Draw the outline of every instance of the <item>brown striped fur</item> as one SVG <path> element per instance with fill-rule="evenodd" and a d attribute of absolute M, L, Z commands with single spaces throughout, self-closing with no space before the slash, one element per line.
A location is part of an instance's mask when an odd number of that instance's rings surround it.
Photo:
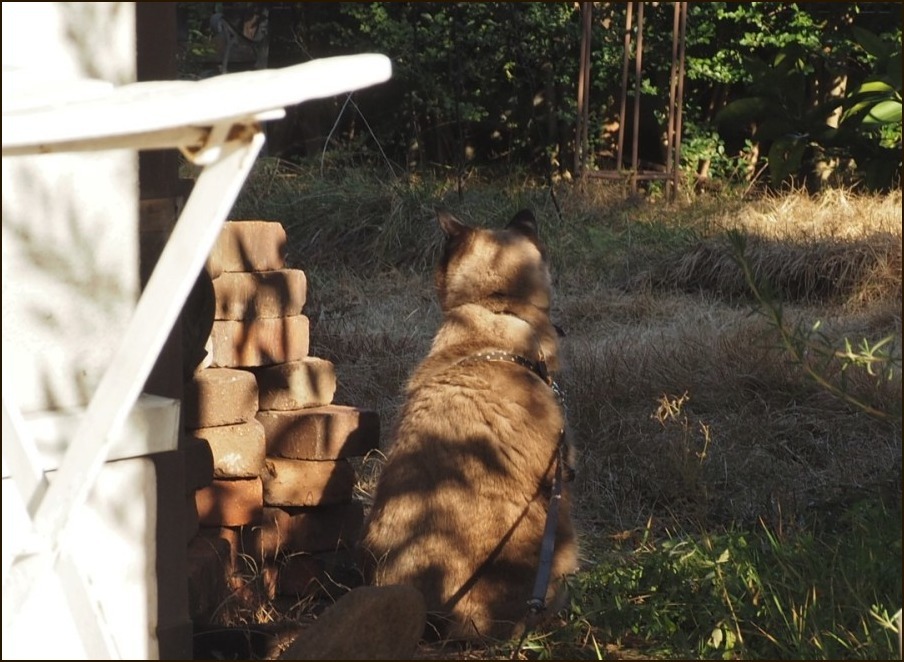
<path fill-rule="evenodd" d="M 558 446 L 565 423 L 563 408 L 549 384 L 528 368 L 513 362 L 472 358 L 487 351 L 501 351 L 546 364 L 553 375 L 558 368 L 557 333 L 548 316 L 552 293 L 548 268 L 532 213 L 523 210 L 501 231 L 469 227 L 443 211 L 437 216 L 447 240 L 436 274 L 436 289 L 444 316 L 429 353 L 408 381 L 406 399 L 366 523 L 362 543 L 365 571 L 372 584 L 411 584 L 422 591 L 440 636 L 509 638 L 522 632 L 539 559 Z M 563 593 L 560 579 L 577 568 L 577 552 L 567 492 L 561 503 L 548 600 L 555 602 Z"/>

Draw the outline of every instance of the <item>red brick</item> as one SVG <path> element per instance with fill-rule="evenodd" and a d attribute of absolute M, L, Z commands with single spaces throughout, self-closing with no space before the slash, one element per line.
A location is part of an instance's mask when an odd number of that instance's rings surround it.
<path fill-rule="evenodd" d="M 365 455 L 369 451 L 379 446 L 380 426 L 379 418 L 376 412 L 343 405 L 327 405 L 327 406 L 289 411 L 260 411 L 256 419 L 261 422 L 265 431 L 268 456 L 310 460 L 328 460 Z"/>
<path fill-rule="evenodd" d="M 278 591 L 278 568 L 275 562 L 268 561 L 261 564 L 260 583 L 264 594 L 271 600 L 276 598 Z"/>
<path fill-rule="evenodd" d="M 234 573 L 238 567 L 239 551 L 242 547 L 241 536 L 238 528 L 222 527 L 202 527 L 199 532 L 198 537 L 203 538 L 209 541 L 209 545 L 217 549 L 219 561 L 227 578 Z"/>
<path fill-rule="evenodd" d="M 242 528 L 246 539 L 246 548 L 258 558 L 272 558 L 298 552 L 323 552 L 352 547 L 358 540 L 363 522 L 363 507 L 360 502 L 354 501 L 349 503 L 311 508 L 286 508 L 264 507 L 261 525 Z"/>
<path fill-rule="evenodd" d="M 184 437 L 181 443 L 185 458 L 186 494 L 193 496 L 196 490 L 209 486 L 213 478 L 213 455 L 209 444 L 206 440 L 193 437 Z"/>
<path fill-rule="evenodd" d="M 201 526 L 237 526 L 260 522 L 263 504 L 263 488 L 260 478 L 253 479 L 213 480 L 211 485 L 198 491 L 195 495 Z"/>
<path fill-rule="evenodd" d="M 234 425 L 204 428 L 193 431 L 194 436 L 208 441 L 213 455 L 213 471 L 215 479 L 230 478 L 249 478 L 258 477 L 263 469 L 266 450 L 264 427 L 257 421 L 253 419 L 250 421 Z"/>
<path fill-rule="evenodd" d="M 272 598 L 276 593 L 276 576 L 270 577 L 269 585 L 262 571 L 263 561 L 246 553 L 242 543 L 242 537 L 240 529 L 228 527 L 204 527 L 198 537 L 198 541 L 192 541 L 194 545 L 202 550 L 209 549 L 215 550 L 216 562 L 219 567 L 217 578 L 223 578 L 227 595 L 221 595 L 219 608 L 228 601 L 237 605 L 244 603 L 250 605 L 256 603 L 262 594 Z M 214 588 L 214 594 L 219 589 Z"/>
<path fill-rule="evenodd" d="M 227 544 L 229 553 L 221 557 L 228 578 L 246 577 L 254 575 L 259 571 L 263 561 L 262 557 L 254 555 L 252 550 L 246 546 L 241 527 L 203 527 L 199 535 L 221 540 Z"/>
<path fill-rule="evenodd" d="M 309 320 L 304 314 L 290 317 L 241 321 L 227 320 L 214 321 L 211 333 L 212 347 L 212 367 L 256 367 L 299 360 L 307 356 L 309 345 Z"/>
<path fill-rule="evenodd" d="M 300 314 L 306 301 L 307 284 L 304 272 L 296 269 L 282 269 L 277 271 L 259 272 L 240 272 L 224 273 L 213 281 L 216 302 L 215 311 L 215 320 L 237 320 L 284 317 L 292 316 Z"/>
<path fill-rule="evenodd" d="M 258 410 L 258 388 L 256 379 L 246 371 L 226 368 L 210 368 L 197 371 L 185 385 L 182 402 L 183 424 L 186 428 L 195 429 L 235 424 L 252 420 Z"/>
<path fill-rule="evenodd" d="M 259 410 L 291 410 L 330 404 L 335 393 L 337 383 L 333 364 L 329 360 L 313 357 L 307 357 L 297 361 L 289 362 L 252 370 L 258 381 Z"/>
<path fill-rule="evenodd" d="M 232 221 L 226 222 L 208 258 L 206 268 L 211 275 L 226 272 L 266 271 L 282 269 L 285 265 L 286 235 L 284 228 L 280 223 L 267 221 Z"/>
<path fill-rule="evenodd" d="M 342 503 L 351 501 L 356 478 L 355 471 L 347 460 L 327 461 L 309 461 L 268 457 L 265 462 L 265 467 L 261 474 L 264 500 L 267 505 L 278 506 L 312 506 Z"/>

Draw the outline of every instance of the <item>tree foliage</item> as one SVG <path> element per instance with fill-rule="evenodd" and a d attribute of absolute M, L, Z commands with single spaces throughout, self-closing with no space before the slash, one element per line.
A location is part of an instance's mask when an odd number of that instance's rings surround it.
<path fill-rule="evenodd" d="M 270 66 L 281 66 L 329 55 L 370 51 L 383 52 L 393 59 L 394 73 L 390 84 L 355 94 L 371 135 L 364 136 L 351 116 L 339 124 L 352 149 L 377 140 L 388 157 L 409 169 L 448 168 L 464 172 L 471 164 L 496 163 L 530 167 L 545 174 L 570 168 L 574 148 L 581 23 L 579 3 L 444 3 L 426 2 L 314 3 L 179 3 L 193 30 L 182 30 L 195 52 L 207 18 L 215 11 L 236 12 L 266 5 L 270 12 Z M 899 3 L 709 3 L 689 3 L 683 160 L 687 174 L 748 180 L 766 170 L 771 185 L 820 181 L 830 171 L 878 189 L 900 184 L 901 134 L 901 17 Z M 624 53 L 625 3 L 593 3 L 590 148 L 599 166 L 609 165 Z M 672 3 L 645 3 L 644 58 L 641 108 L 646 111 L 640 146 L 647 161 L 661 160 L 661 138 L 672 53 Z"/>

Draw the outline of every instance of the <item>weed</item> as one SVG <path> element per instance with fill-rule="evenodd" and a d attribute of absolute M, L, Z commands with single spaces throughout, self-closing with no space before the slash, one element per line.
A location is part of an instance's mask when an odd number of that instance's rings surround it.
<path fill-rule="evenodd" d="M 900 561 L 900 512 L 891 512 L 873 502 L 858 502 L 845 512 L 839 525 L 849 535 L 800 533 L 781 535 L 764 523 L 753 531 L 732 529 L 723 533 L 671 531 L 657 537 L 649 523 L 644 535 L 626 537 L 635 544 L 625 551 L 622 540 L 616 541 L 595 564 L 572 581 L 575 603 L 571 619 L 589 628 L 595 639 L 643 651 L 654 657 L 691 657 L 709 659 L 876 659 L 896 654 L 896 629 L 889 614 L 901 601 L 901 563 L 888 563 L 890 555 Z"/>
<path fill-rule="evenodd" d="M 262 160 L 249 181 L 232 217 L 279 220 L 287 227 L 289 265 L 306 270 L 310 285 L 311 353 L 334 361 L 338 382 L 336 401 L 377 409 L 387 449 L 406 377 L 427 351 L 440 314 L 432 291 L 431 267 L 440 245 L 432 210 L 442 205 L 469 221 L 493 226 L 524 206 L 534 209 L 550 254 L 557 295 L 552 313 L 562 329 L 565 369 L 559 379 L 568 397 L 569 423 L 580 451 L 574 508 L 583 536 L 583 570 L 571 580 L 575 608 L 523 642 L 488 642 L 483 649 L 424 651 L 435 658 L 597 659 L 639 657 L 770 658 L 887 658 L 898 654 L 894 617 L 901 605 L 901 192 L 871 197 L 843 189 L 746 199 L 732 193 L 706 194 L 672 203 L 624 196 L 602 182 L 538 184 L 514 172 L 492 177 L 476 171 L 461 185 L 450 179 L 386 179 L 386 169 L 324 167 Z M 783 301 L 777 315 L 750 315 L 750 302 L 759 305 L 732 250 L 730 230 L 746 236 L 745 257 L 754 283 L 770 282 L 774 290 L 763 302 Z M 378 454 L 360 464 L 364 498 L 381 462 Z M 809 369 L 871 409 L 855 406 L 818 382 Z"/>

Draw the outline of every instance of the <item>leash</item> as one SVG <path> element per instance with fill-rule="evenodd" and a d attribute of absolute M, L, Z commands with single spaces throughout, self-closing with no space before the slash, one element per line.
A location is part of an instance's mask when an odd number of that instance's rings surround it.
<path fill-rule="evenodd" d="M 537 572 L 531 597 L 527 603 L 530 614 L 537 615 L 546 610 L 546 595 L 551 577 L 551 569 L 555 546 L 555 536 L 558 523 L 558 511 L 562 496 L 562 483 L 571 481 L 574 477 L 574 469 L 568 466 L 564 456 L 565 432 L 564 427 L 561 432 L 556 452 L 554 477 L 541 546 Z M 466 362 L 478 360 L 511 362 L 531 370 L 551 388 L 562 406 L 563 412 L 568 413 L 563 393 L 559 385 L 549 375 L 545 361 L 534 362 L 523 356 L 499 350 L 495 350 L 469 356 L 461 361 Z"/>
<path fill-rule="evenodd" d="M 531 615 L 537 615 L 546 610 L 546 596 L 551 575 L 551 569 L 555 545 L 555 536 L 558 523 L 558 510 L 562 495 L 563 467 L 564 461 L 563 452 L 564 430 L 557 450 L 557 456 L 555 464 L 555 472 L 540 551 L 540 556 L 532 596 L 527 603 Z"/>
<path fill-rule="evenodd" d="M 537 572 L 531 597 L 527 602 L 528 612 L 524 630 L 514 651 L 511 659 L 516 659 L 522 649 L 524 642 L 536 625 L 538 616 L 546 610 L 546 594 L 550 583 L 560 502 L 562 497 L 562 482 L 569 482 L 574 479 L 574 469 L 568 465 L 565 456 L 566 430 L 562 428 L 553 461 L 555 465 L 553 482 L 540 550 Z M 545 360 L 533 361 L 523 356 L 500 350 L 493 350 L 472 355 L 460 360 L 458 363 L 467 363 L 477 361 L 500 361 L 514 363 L 531 371 L 550 387 L 562 407 L 563 415 L 567 416 L 567 407 L 562 389 L 549 374 Z M 449 602 L 454 605 L 476 582 L 484 567 L 488 565 L 505 544 L 517 525 L 527 512 L 526 508 L 517 521 L 491 554 Z M 538 486 L 538 496 L 543 486 Z"/>

